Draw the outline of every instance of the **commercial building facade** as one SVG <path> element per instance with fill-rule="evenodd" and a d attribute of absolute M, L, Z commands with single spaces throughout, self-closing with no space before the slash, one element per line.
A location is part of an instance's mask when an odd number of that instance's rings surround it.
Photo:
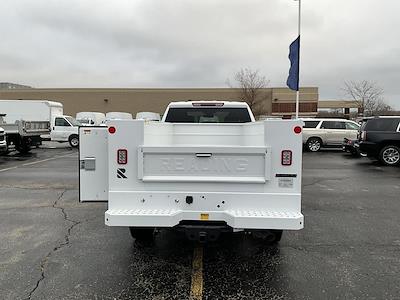
<path fill-rule="evenodd" d="M 144 111 L 149 111 L 162 113 L 170 101 L 195 100 L 240 100 L 240 90 L 231 88 L 161 88 L 155 89 L 129 88 L 52 88 L 48 89 L 38 88 L 20 89 L 0 89 L 0 99 L 34 99 L 51 100 L 61 102 L 64 106 L 64 113 L 74 116 L 77 112 L 86 111 L 96 111 L 101 112 L 118 111 L 131 112 L 134 116 L 137 112 Z M 295 93 L 287 88 L 265 88 L 260 91 L 260 100 L 262 98 L 263 114 L 269 116 L 284 116 L 288 117 L 295 114 Z M 315 116 L 317 112 L 319 95 L 317 87 L 306 87 L 300 89 L 300 116 Z"/>

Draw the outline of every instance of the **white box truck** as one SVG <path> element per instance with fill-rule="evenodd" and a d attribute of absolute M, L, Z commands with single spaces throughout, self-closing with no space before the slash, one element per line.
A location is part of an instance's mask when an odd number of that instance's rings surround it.
<path fill-rule="evenodd" d="M 43 135 L 42 139 L 51 139 L 52 141 L 63 142 L 69 142 L 72 147 L 77 147 L 79 143 L 78 134 L 78 127 L 80 124 L 75 119 L 70 116 L 63 115 L 63 105 L 58 102 L 43 100 L 0 100 L 0 113 L 7 115 L 4 117 L 5 123 L 12 124 L 19 120 L 32 121 L 46 121 L 50 123 L 50 135 Z"/>
<path fill-rule="evenodd" d="M 169 105 L 160 123 L 142 120 L 112 120 L 107 123 L 107 128 L 80 128 L 80 201 L 108 201 L 108 209 L 105 213 L 105 225 L 129 227 L 132 236 L 137 239 L 151 238 L 155 229 L 170 228 L 184 231 L 189 239 L 202 241 L 215 240 L 221 232 L 249 232 L 270 242 L 279 242 L 283 230 L 300 230 L 304 225 L 301 210 L 302 134 L 302 120 L 268 120 L 256 122 L 247 104 L 242 102 L 199 101 L 195 102 L 176 102 Z"/>

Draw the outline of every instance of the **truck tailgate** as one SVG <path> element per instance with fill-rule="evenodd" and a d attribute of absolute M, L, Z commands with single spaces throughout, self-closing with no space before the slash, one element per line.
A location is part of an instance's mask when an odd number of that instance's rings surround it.
<path fill-rule="evenodd" d="M 138 152 L 138 178 L 146 182 L 232 182 L 255 183 L 265 183 L 265 181 L 270 179 L 270 164 L 271 156 L 269 147 L 214 147 L 210 146 L 206 147 L 178 147 L 174 146 L 168 147 L 161 147 L 141 146 Z"/>

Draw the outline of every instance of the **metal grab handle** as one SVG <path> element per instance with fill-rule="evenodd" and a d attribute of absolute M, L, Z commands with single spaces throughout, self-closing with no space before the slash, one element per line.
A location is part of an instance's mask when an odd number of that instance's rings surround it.
<path fill-rule="evenodd" d="M 212 155 L 212 153 L 196 153 L 196 157 L 211 157 Z"/>

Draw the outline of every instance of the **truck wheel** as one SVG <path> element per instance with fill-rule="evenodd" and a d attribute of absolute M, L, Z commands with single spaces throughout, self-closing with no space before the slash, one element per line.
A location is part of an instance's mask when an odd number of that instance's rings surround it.
<path fill-rule="evenodd" d="M 277 243 L 281 240 L 283 232 L 283 230 L 253 230 L 255 231 L 251 231 L 254 238 L 262 240 L 269 244 L 272 244 Z"/>
<path fill-rule="evenodd" d="M 75 148 L 79 146 L 79 139 L 78 135 L 71 135 L 69 138 L 69 143 L 71 147 Z"/>
<path fill-rule="evenodd" d="M 392 145 L 388 145 L 388 146 L 383 147 L 379 155 L 379 160 L 385 165 L 394 166 L 399 164 L 400 162 L 400 148 L 396 146 Z"/>
<path fill-rule="evenodd" d="M 352 156 L 356 158 L 360 158 L 361 156 L 360 152 L 357 150 L 352 150 L 351 153 Z"/>
<path fill-rule="evenodd" d="M 154 231 L 154 228 L 144 227 L 146 228 L 138 227 L 129 227 L 131 236 L 135 239 L 139 241 L 148 241 L 152 240 Z"/>
<path fill-rule="evenodd" d="M 306 144 L 307 150 L 311 151 L 312 152 L 317 152 L 321 149 L 322 143 L 322 142 L 320 138 L 316 138 L 312 137 L 313 138 L 308 139 Z"/>
<path fill-rule="evenodd" d="M 282 236 L 283 232 L 283 230 L 272 230 L 272 233 L 273 231 L 275 237 L 273 241 L 274 243 L 278 243 L 277 242 L 281 241 Z"/>
<path fill-rule="evenodd" d="M 30 152 L 31 148 L 29 145 L 18 145 L 20 146 L 16 146 L 15 148 L 18 152 L 22 154 L 26 154 Z"/>

